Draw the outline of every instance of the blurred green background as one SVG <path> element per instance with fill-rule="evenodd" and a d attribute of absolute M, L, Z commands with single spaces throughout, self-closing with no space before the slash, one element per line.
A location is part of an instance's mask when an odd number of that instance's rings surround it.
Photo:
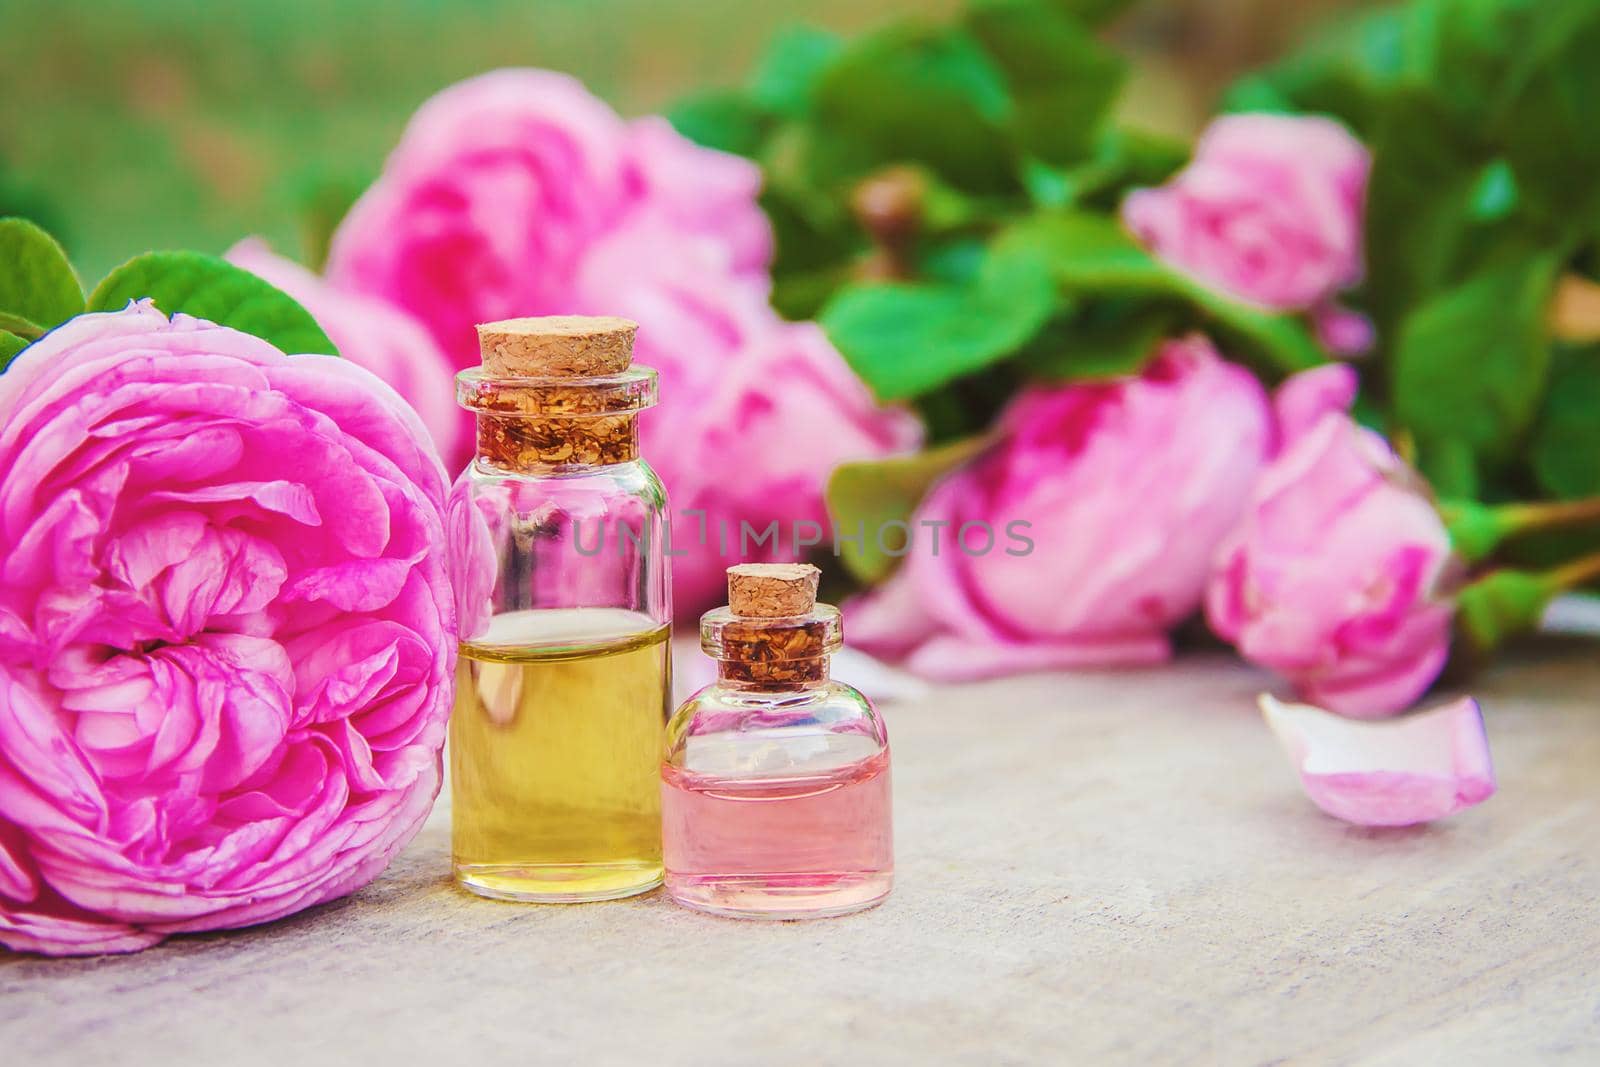
<path fill-rule="evenodd" d="M 94 278 L 133 254 L 153 248 L 189 247 L 216 253 L 249 232 L 264 234 L 280 249 L 311 259 L 302 221 L 317 211 L 336 213 L 375 174 L 411 112 L 428 95 L 461 78 L 504 65 L 535 65 L 570 71 L 628 115 L 659 109 L 688 90 L 738 83 L 775 29 L 799 22 L 850 32 L 908 12 L 937 17 L 955 8 L 954 0 L 819 0 L 801 5 L 758 0 L 258 0 L 220 3 L 199 0 L 0 0 L 0 213 L 27 213 L 60 235 L 85 278 Z M 1302 40 L 1334 9 L 1371 6 L 1350 0 L 1145 0 L 1120 19 L 1111 32 L 1136 59 L 1137 73 L 1121 107 L 1142 125 L 1182 133 L 1199 126 L 1220 89 L 1239 71 L 1270 59 Z"/>

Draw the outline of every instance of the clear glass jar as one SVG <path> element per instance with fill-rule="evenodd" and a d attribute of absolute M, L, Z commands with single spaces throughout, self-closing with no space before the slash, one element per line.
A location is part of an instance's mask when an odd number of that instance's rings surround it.
<path fill-rule="evenodd" d="M 662 779 L 666 891 L 676 902 L 698 910 L 731 917 L 789 919 L 834 916 L 881 903 L 893 885 L 893 860 L 889 747 L 883 721 L 863 693 L 829 678 L 827 662 L 842 640 L 838 609 L 819 604 L 806 616 L 750 619 L 720 607 L 702 617 L 702 646 L 719 664 L 719 679 L 684 702 L 669 721 Z"/>
<path fill-rule="evenodd" d="M 656 376 L 649 368 L 634 368 L 602 377 L 517 378 L 471 369 L 458 376 L 458 400 L 477 415 L 477 456 L 454 487 L 449 517 L 461 629 L 461 651 L 450 737 L 454 875 L 460 884 L 479 895 L 522 901 L 559 902 L 607 899 L 645 892 L 659 883 L 662 872 L 658 775 L 662 729 L 670 706 L 670 599 L 666 497 L 659 479 L 638 454 L 637 413 L 655 402 Z"/>

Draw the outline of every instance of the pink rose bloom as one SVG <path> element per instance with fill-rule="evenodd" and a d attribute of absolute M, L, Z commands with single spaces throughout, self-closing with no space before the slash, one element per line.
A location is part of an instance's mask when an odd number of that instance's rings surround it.
<path fill-rule="evenodd" d="M 644 457 L 661 473 L 673 504 L 675 565 L 675 600 L 682 615 L 720 601 L 723 567 L 738 561 L 739 519 L 823 520 L 820 492 L 833 463 L 915 446 L 910 416 L 877 408 L 815 327 L 786 325 L 768 304 L 772 230 L 757 202 L 761 171 L 747 160 L 694 146 L 657 117 L 625 122 L 568 77 L 541 71 L 504 70 L 470 80 L 438 94 L 417 113 L 380 178 L 341 226 L 330 253 L 329 276 L 336 284 L 385 298 L 425 321 L 458 368 L 479 363 L 473 323 L 514 316 L 575 313 L 623 315 L 640 322 L 636 359 L 661 373 L 661 405 L 641 418 Z M 750 427 L 738 450 L 728 447 L 727 425 Z M 726 529 L 735 544 L 724 554 L 719 531 Z"/>
<path fill-rule="evenodd" d="M 1453 606 L 1448 590 L 1456 565 L 1446 528 L 1418 480 L 1379 435 L 1354 423 L 1344 411 L 1355 394 L 1355 374 L 1348 366 L 1336 365 L 1305 372 L 1287 381 L 1277 397 L 1284 445 L 1256 485 L 1247 514 L 1222 551 L 1206 597 L 1210 626 L 1250 660 L 1286 675 L 1306 700 L 1346 715 L 1367 718 L 1393 714 L 1410 706 L 1438 676 L 1449 654 Z"/>
<path fill-rule="evenodd" d="M 1214 120 L 1201 137 L 1191 163 L 1163 187 L 1134 190 L 1122 203 L 1125 223 L 1156 256 L 1203 282 L 1243 300 L 1280 310 L 1305 310 L 1326 302 L 1361 279 L 1363 267 L 1362 244 L 1363 207 L 1371 157 L 1363 145 L 1331 118 L 1263 114 L 1230 114 Z M 1355 341 L 1355 326 L 1346 320 L 1336 340 Z"/>
<path fill-rule="evenodd" d="M 454 400 L 454 368 L 422 324 L 390 303 L 359 294 L 340 292 L 310 270 L 273 252 L 260 238 L 250 238 L 233 245 L 224 258 L 262 278 L 294 298 L 318 321 L 343 357 L 374 373 L 388 384 L 417 411 L 449 469 L 458 471 L 471 456 L 471 424 Z"/>
<path fill-rule="evenodd" d="M 271 920 L 348 893 L 374 878 L 420 826 L 437 792 L 456 638 L 443 541 L 444 473 L 418 416 L 370 372 L 335 356 L 285 355 L 263 340 L 182 315 L 169 319 L 146 301 L 120 312 L 79 316 L 30 346 L 0 379 L 0 943 L 17 950 L 65 954 L 137 950 L 175 932 L 237 927 Z"/>
<path fill-rule="evenodd" d="M 725 262 L 728 274 L 760 276 L 767 272 L 773 253 L 772 229 L 762 210 L 752 210 L 761 187 L 761 170 L 742 157 L 704 149 L 678 134 L 666 119 L 648 115 L 629 123 L 627 151 L 634 200 L 667 218 L 678 231 L 708 238 Z"/>
<path fill-rule="evenodd" d="M 1031 388 L 1016 397 L 1000 419 L 998 445 L 977 460 L 938 482 L 912 519 L 911 551 L 898 573 L 849 612 L 849 639 L 868 652 L 904 658 L 910 668 L 933 679 L 964 680 L 1038 669 L 1159 662 L 1169 654 L 1168 629 L 1198 608 L 1215 548 L 1240 515 L 1269 448 L 1270 424 L 1266 395 L 1250 373 L 1221 359 L 1206 340 L 1198 336 L 1166 343 L 1142 376 L 1110 383 Z"/>
<path fill-rule="evenodd" d="M 717 244 L 685 235 L 661 215 L 647 215 L 619 228 L 592 248 L 577 279 L 576 309 L 593 314 L 620 314 L 641 322 L 635 356 L 660 374 L 660 404 L 641 416 L 642 454 L 662 478 L 672 504 L 673 596 L 680 616 L 690 617 L 724 600 L 727 566 L 744 561 L 795 561 L 795 522 L 828 529 L 822 494 L 828 476 L 838 463 L 916 450 L 921 440 L 920 423 L 904 409 L 880 407 L 816 324 L 782 322 L 768 304 L 765 277 L 725 274 Z M 753 545 L 772 520 L 780 523 L 778 544 Z M 753 524 L 751 552 L 742 552 L 741 521 Z"/>
<path fill-rule="evenodd" d="M 656 465 L 674 504 L 673 549 L 685 554 L 673 561 L 674 599 L 687 615 L 724 602 L 727 566 L 743 561 L 796 562 L 807 553 L 800 540 L 827 546 L 831 531 L 822 492 L 833 469 L 844 462 L 915 451 L 921 443 L 921 425 L 907 410 L 880 407 L 815 323 L 791 323 L 774 326 L 734 363 L 709 398 L 696 404 L 690 397 L 673 406 L 666 398 L 650 424 L 652 432 L 666 438 L 674 432 L 673 415 L 692 420 L 691 448 L 673 449 L 663 440 Z M 705 543 L 701 544 L 700 517 L 685 515 L 691 509 L 704 511 Z M 776 523 L 777 536 L 756 543 Z M 726 551 L 720 540 L 724 529 L 728 540 Z"/>
<path fill-rule="evenodd" d="M 507 68 L 447 88 L 424 104 L 413 118 L 381 175 L 340 225 L 330 249 L 328 276 L 337 286 L 385 298 L 424 321 L 458 368 L 478 363 L 474 324 L 508 317 L 571 313 L 576 302 L 575 280 L 592 244 L 643 212 L 669 219 L 681 236 L 716 245 L 725 271 L 763 271 L 771 254 L 771 232 L 755 200 L 760 170 L 747 161 L 695 146 L 660 124 L 628 124 L 572 77 L 547 71 Z"/>

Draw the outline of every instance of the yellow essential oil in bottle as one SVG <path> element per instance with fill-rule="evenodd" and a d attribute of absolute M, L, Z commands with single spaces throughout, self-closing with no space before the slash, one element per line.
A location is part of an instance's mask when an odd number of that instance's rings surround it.
<path fill-rule="evenodd" d="M 662 881 L 659 767 L 670 697 L 669 609 L 666 496 L 659 480 L 638 454 L 637 413 L 655 402 L 655 372 L 630 366 L 635 323 L 613 318 L 555 317 L 511 320 L 479 326 L 484 366 L 457 375 L 458 400 L 477 416 L 477 454 L 453 490 L 449 513 L 452 570 L 461 628 L 456 699 L 450 726 L 450 785 L 454 876 L 463 889 L 497 899 L 550 903 L 610 899 L 647 891 Z"/>
<path fill-rule="evenodd" d="M 658 769 L 669 696 L 669 627 L 623 609 L 528 610 L 497 618 L 494 646 L 463 643 L 458 667 L 456 705 L 451 724 L 454 862 L 458 879 L 468 888 L 498 897 L 528 900 L 597 900 L 629 895 L 659 883 L 662 873 Z"/>

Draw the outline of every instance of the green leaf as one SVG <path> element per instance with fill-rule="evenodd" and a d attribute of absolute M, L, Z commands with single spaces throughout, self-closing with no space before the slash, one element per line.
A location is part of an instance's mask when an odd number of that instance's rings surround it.
<path fill-rule="evenodd" d="M 1455 133 L 1440 103 L 1421 91 L 1410 91 L 1395 95 L 1377 130 L 1364 225 L 1367 262 L 1366 305 L 1372 311 L 1381 336 L 1390 338 L 1401 316 L 1436 290 L 1456 279 L 1474 200 L 1485 164 L 1478 147 Z"/>
<path fill-rule="evenodd" d="M 46 331 L 46 327 L 20 316 L 0 311 L 0 329 L 23 337 L 30 341 L 38 339 Z"/>
<path fill-rule="evenodd" d="M 750 98 L 761 108 L 769 113 L 787 118 L 800 118 L 809 111 L 816 85 L 825 70 L 844 51 L 844 43 L 837 34 L 815 28 L 799 26 L 780 31 L 772 40 L 758 63 L 750 84 Z"/>
<path fill-rule="evenodd" d="M 1470 564 L 1485 560 L 1513 531 L 1506 519 L 1504 510 L 1469 499 L 1438 502 L 1438 509 L 1445 523 L 1453 551 L 1457 557 Z"/>
<path fill-rule="evenodd" d="M 1469 653 L 1480 658 L 1492 652 L 1510 638 L 1535 629 L 1556 590 L 1545 575 L 1505 569 L 1495 571 L 1469 584 L 1458 593 L 1456 626 Z"/>
<path fill-rule="evenodd" d="M 1122 58 L 1093 37 L 1081 24 L 1038 0 L 1000 0 L 973 7 L 966 16 L 967 27 L 1000 69 L 1009 88 L 1014 108 L 1013 128 L 1019 145 L 1028 153 L 1052 164 L 1066 164 L 1090 156 L 1108 111 L 1120 90 L 1126 70 Z"/>
<path fill-rule="evenodd" d="M 1600 495 L 1600 346 L 1557 352 L 1544 402 L 1529 449 L 1529 459 L 1539 485 L 1554 496 L 1569 499 Z"/>
<path fill-rule="evenodd" d="M 1544 214 L 1559 222 L 1567 222 L 1574 213 L 1594 219 L 1600 198 L 1600 115 L 1595 111 L 1600 91 L 1600 4 L 1547 2 L 1542 4 L 1541 39 L 1525 62 L 1529 75 L 1505 105 L 1498 124 L 1518 186 L 1538 202 Z"/>
<path fill-rule="evenodd" d="M 1403 25 L 1398 10 L 1384 10 L 1332 26 L 1311 36 L 1309 46 L 1264 69 L 1247 75 L 1231 87 L 1224 96 L 1224 109 L 1230 111 L 1316 112 L 1335 116 L 1370 139 L 1386 97 L 1404 75 Z"/>
<path fill-rule="evenodd" d="M 990 442 L 985 437 L 971 437 L 911 456 L 841 464 L 831 475 L 825 493 L 828 511 L 835 528 L 848 534 L 860 530 L 863 534 L 860 543 L 840 540 L 839 553 L 848 570 L 862 582 L 874 583 L 889 575 L 904 552 L 905 542 L 891 523 L 907 522 L 932 484 L 944 474 L 975 456 Z"/>
<path fill-rule="evenodd" d="M 1480 473 L 1486 460 L 1506 458 L 1532 421 L 1545 390 L 1550 354 L 1545 335 L 1545 315 L 1558 267 L 1557 255 L 1545 253 L 1488 269 L 1419 306 L 1404 318 L 1393 356 L 1391 391 L 1398 419 L 1417 439 L 1422 469 L 1432 477 L 1438 466 L 1430 460 L 1430 452 L 1443 456 L 1451 466 L 1459 466 L 1459 451 L 1470 452 Z"/>
<path fill-rule="evenodd" d="M 30 343 L 27 339 L 6 331 L 0 331 L 0 373 L 3 373 L 14 357 Z"/>
<path fill-rule="evenodd" d="M 1194 308 L 1228 353 L 1253 360 L 1272 376 L 1280 376 L 1324 362 L 1326 358 L 1303 322 L 1292 316 L 1272 313 L 1238 302 L 1153 259 L 1113 218 L 1085 213 L 1040 213 L 1015 226 L 1001 241 L 1042 250 L 1059 283 L 1069 296 L 1102 297 L 1107 295 L 1177 297 Z"/>
<path fill-rule="evenodd" d="M 150 298 L 167 315 L 183 313 L 240 330 L 268 341 L 286 353 L 319 353 L 337 355 L 338 351 L 308 311 L 290 297 L 262 279 L 219 258 L 189 251 L 150 252 L 129 260 L 101 281 L 89 299 L 89 311 L 120 310 L 132 300 Z"/>
<path fill-rule="evenodd" d="M 16 327 L 25 323 L 37 331 L 52 328 L 85 309 L 82 288 L 61 246 L 47 233 L 29 220 L 18 218 L 0 219 L 0 311 L 8 316 L 0 326 L 12 332 L 25 333 Z"/>
<path fill-rule="evenodd" d="M 1015 245 L 1037 248 L 1046 258 L 1059 283 L 1069 292 L 1138 294 L 1172 292 L 1179 286 L 1176 276 L 1147 253 L 1112 217 L 1079 212 L 1040 213 L 1013 226 L 1000 240 Z"/>
<path fill-rule="evenodd" d="M 968 285 L 891 283 L 857 286 L 840 291 L 823 310 L 820 321 L 845 358 L 881 400 L 912 398 L 955 378 L 977 371 L 1017 351 L 1043 324 L 1059 301 L 1048 267 L 1032 249 L 997 246 L 988 250 L 976 281 Z"/>
<path fill-rule="evenodd" d="M 695 95 L 679 102 L 668 111 L 667 117 L 676 130 L 685 137 L 703 146 L 752 158 L 761 154 L 771 127 L 770 118 L 748 94 L 731 90 L 716 90 Z"/>
<path fill-rule="evenodd" d="M 1138 373 L 1161 341 L 1180 331 L 1180 317 L 1169 304 L 1139 300 L 1128 307 L 1125 302 L 1099 302 L 1042 331 L 1021 357 L 1022 365 L 1039 378 L 1056 381 L 1075 381 L 1104 379 Z"/>
<path fill-rule="evenodd" d="M 1234 85 L 1225 96 L 1226 109 L 1320 112 L 1338 116 L 1371 141 L 1395 92 L 1420 92 L 1439 105 L 1444 122 L 1457 134 L 1479 132 L 1529 70 L 1540 65 L 1553 22 L 1552 11 L 1570 0 L 1415 0 L 1336 23 L 1311 36 L 1311 45 Z"/>
<path fill-rule="evenodd" d="M 1165 182 L 1189 159 L 1190 148 L 1187 142 L 1134 128 L 1108 129 L 1101 137 L 1092 159 L 1065 170 L 1062 175 L 1065 186 L 1065 200 L 1080 208 L 1093 208 L 1114 213 L 1130 187 L 1159 185 Z"/>
<path fill-rule="evenodd" d="M 1010 191 L 1016 187 L 1014 152 L 1006 129 L 1013 113 L 1004 76 L 968 33 L 918 25 L 900 25 L 857 39 L 824 71 L 814 90 L 812 166 L 816 182 L 833 186 L 890 163 L 923 162 L 955 186 L 970 191 Z"/>

